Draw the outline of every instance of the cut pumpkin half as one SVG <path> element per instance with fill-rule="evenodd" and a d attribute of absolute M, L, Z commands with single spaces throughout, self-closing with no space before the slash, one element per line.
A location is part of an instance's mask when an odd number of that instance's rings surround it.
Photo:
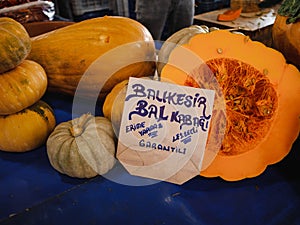
<path fill-rule="evenodd" d="M 216 156 L 210 164 L 199 173 L 205 177 L 220 177 L 230 182 L 260 175 L 268 165 L 278 162 L 284 158 L 290 151 L 293 143 L 299 135 L 300 125 L 300 74 L 296 67 L 286 63 L 285 57 L 281 53 L 258 42 L 252 41 L 249 37 L 223 30 L 217 30 L 212 32 L 200 34 L 193 36 L 188 43 L 176 48 L 171 52 L 168 63 L 164 66 L 160 75 L 162 80 L 169 80 L 178 84 L 203 88 L 209 87 L 207 77 L 202 74 L 201 63 L 207 66 L 217 81 L 219 90 L 222 94 L 222 98 L 225 105 L 226 125 L 224 138 Z M 183 53 L 183 49 L 188 50 L 199 58 L 197 66 L 194 60 Z M 219 137 L 214 133 L 219 131 L 215 129 L 212 123 L 209 139 Z M 182 65 L 190 65 L 191 69 L 182 69 Z"/>

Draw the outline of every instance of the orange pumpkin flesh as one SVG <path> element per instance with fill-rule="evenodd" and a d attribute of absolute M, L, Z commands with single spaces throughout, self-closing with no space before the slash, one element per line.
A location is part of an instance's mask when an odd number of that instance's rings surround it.
<path fill-rule="evenodd" d="M 184 49 L 190 50 L 202 59 L 208 66 L 214 74 L 224 95 L 226 106 L 227 124 L 222 146 L 213 162 L 199 174 L 206 177 L 214 177 L 219 176 L 228 181 L 240 180 L 249 177 L 254 177 L 262 173 L 268 165 L 278 162 L 287 155 L 300 130 L 300 122 L 299 118 L 300 112 L 300 75 L 298 70 L 292 65 L 287 64 L 282 54 L 275 50 L 267 47 L 261 43 L 252 41 L 248 37 L 222 30 L 194 36 L 187 45 L 183 45 Z M 181 70 L 173 66 L 181 60 L 192 61 L 188 58 L 182 59 L 182 48 L 176 48 L 170 55 L 168 64 L 162 70 L 161 77 L 182 85 L 186 85 L 198 87 L 201 82 L 201 74 Z M 192 79 L 189 75 L 194 74 Z"/>
<path fill-rule="evenodd" d="M 241 13 L 243 8 L 241 7 L 237 9 L 231 9 L 227 10 L 223 13 L 218 15 L 217 18 L 218 21 L 231 21 L 235 20 L 239 17 Z"/>

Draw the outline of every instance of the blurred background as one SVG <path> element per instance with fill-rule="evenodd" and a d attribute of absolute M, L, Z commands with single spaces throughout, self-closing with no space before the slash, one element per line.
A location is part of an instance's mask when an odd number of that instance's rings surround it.
<path fill-rule="evenodd" d="M 50 20 L 55 20 L 72 21 L 76 22 L 91 18 L 107 15 L 113 15 L 124 16 L 136 19 L 135 8 L 136 0 L 51 0 L 47 1 L 37 0 L 0 0 L 0 16 L 9 16 L 23 23 Z M 207 12 L 230 7 L 231 0 L 195 0 L 195 15 L 201 14 Z M 256 2 L 261 8 L 270 7 L 282 1 L 280 0 L 235 0 L 233 1 L 248 2 Z"/>

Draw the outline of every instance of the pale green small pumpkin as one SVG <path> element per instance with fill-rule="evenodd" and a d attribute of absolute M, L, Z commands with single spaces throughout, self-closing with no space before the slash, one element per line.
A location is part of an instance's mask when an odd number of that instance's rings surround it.
<path fill-rule="evenodd" d="M 115 156 L 116 141 L 114 132 L 110 121 L 104 117 L 96 116 L 96 117 L 89 114 L 83 114 L 81 117 L 69 121 L 60 123 L 50 135 L 47 141 L 47 152 L 50 163 L 56 170 L 71 177 L 82 178 L 90 178 L 107 173 L 114 165 L 116 161 Z"/>

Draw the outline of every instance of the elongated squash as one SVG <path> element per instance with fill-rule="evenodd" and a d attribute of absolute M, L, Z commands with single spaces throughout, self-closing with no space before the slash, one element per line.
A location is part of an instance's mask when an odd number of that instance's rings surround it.
<path fill-rule="evenodd" d="M 95 18 L 82 21 L 53 31 L 33 38 L 32 41 L 32 49 L 28 58 L 37 62 L 43 66 L 47 74 L 49 83 L 48 88 L 49 91 L 57 92 L 74 95 L 80 82 L 80 90 L 76 93 L 84 97 L 97 97 L 102 98 L 119 82 L 126 79 L 131 76 L 139 77 L 142 76 L 150 76 L 154 74 L 156 68 L 155 61 L 155 49 L 154 42 L 150 33 L 145 27 L 136 21 L 126 17 L 108 16 Z"/>

